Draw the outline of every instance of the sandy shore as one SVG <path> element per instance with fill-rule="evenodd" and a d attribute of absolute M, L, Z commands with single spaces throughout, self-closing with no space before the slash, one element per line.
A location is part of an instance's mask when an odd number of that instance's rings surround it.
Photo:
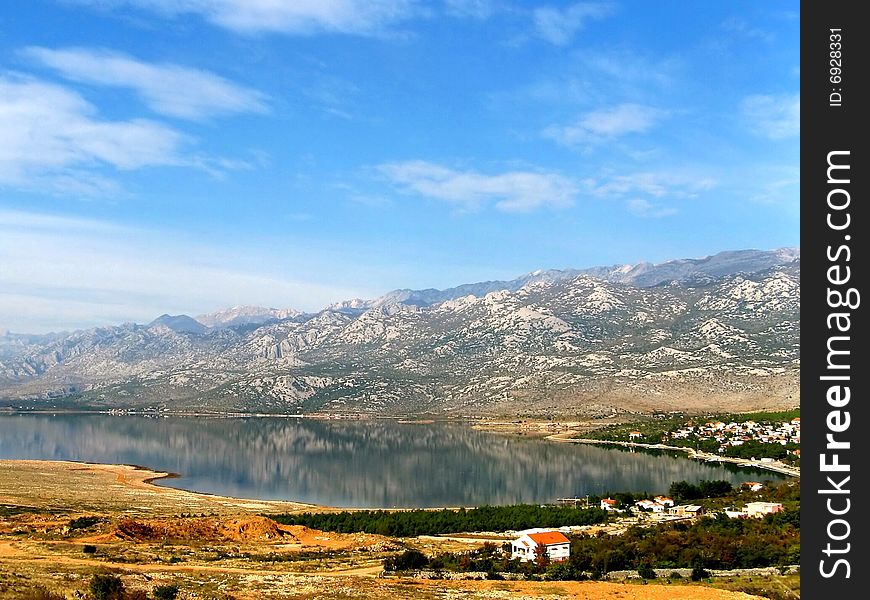
<path fill-rule="evenodd" d="M 227 514 L 250 513 L 283 513 L 326 509 L 322 507 L 298 502 L 245 499 L 214 495 L 155 485 L 154 481 L 171 476 L 171 474 L 128 465 L 95 464 L 65 461 L 16 460 L 0 460 L 0 504 L 31 506 L 43 510 L 68 512 L 74 506 L 78 512 L 118 513 L 134 516 L 156 516 L 186 513 Z"/>

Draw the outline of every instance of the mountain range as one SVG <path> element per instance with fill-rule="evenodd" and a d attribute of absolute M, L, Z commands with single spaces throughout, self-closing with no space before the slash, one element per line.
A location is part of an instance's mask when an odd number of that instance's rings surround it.
<path fill-rule="evenodd" d="M 586 417 L 619 413 L 721 408 L 737 410 L 797 405 L 799 401 L 800 259 L 799 249 L 726 251 L 706 258 L 592 268 L 536 271 L 511 280 L 474 283 L 443 290 L 397 290 L 372 300 L 355 299 L 333 304 L 315 313 L 245 306 L 197 316 L 163 315 L 148 324 L 128 324 L 44 335 L 0 334 L 0 406 L 23 408 L 156 408 L 181 411 L 234 411 L 263 413 L 484 414 L 569 414 Z"/>

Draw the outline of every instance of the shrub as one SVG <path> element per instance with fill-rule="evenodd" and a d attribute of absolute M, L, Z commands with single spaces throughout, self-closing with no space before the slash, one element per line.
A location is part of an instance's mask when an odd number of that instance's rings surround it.
<path fill-rule="evenodd" d="M 428 559 L 423 553 L 417 550 L 407 550 L 396 556 L 385 560 L 385 569 L 391 571 L 403 571 L 424 568 L 428 563 Z"/>
<path fill-rule="evenodd" d="M 640 577 L 644 579 L 655 579 L 657 576 L 653 568 L 648 564 L 643 564 L 638 567 L 637 571 Z"/>
<path fill-rule="evenodd" d="M 710 572 L 705 569 L 701 566 L 696 566 L 692 568 L 691 577 L 691 581 L 699 581 L 706 578 L 710 577 Z"/>
<path fill-rule="evenodd" d="M 119 577 L 114 575 L 108 575 L 95 574 L 90 582 L 89 589 L 91 594 L 95 600 L 125 600 L 125 596 L 123 583 Z"/>
<path fill-rule="evenodd" d="M 79 517 L 70 521 L 68 525 L 70 529 L 85 529 L 94 525 L 98 523 L 102 520 L 100 517 L 92 516 L 86 516 L 84 517 Z"/>
<path fill-rule="evenodd" d="M 152 591 L 153 597 L 157 600 L 175 600 L 179 592 L 178 585 L 170 584 L 155 587 Z"/>
<path fill-rule="evenodd" d="M 94 545 L 89 544 L 85 544 L 82 549 L 83 553 L 88 554 L 95 554 L 98 548 Z"/>
<path fill-rule="evenodd" d="M 668 577 L 671 579 L 682 579 L 683 577 L 678 571 L 674 571 L 670 573 Z"/>

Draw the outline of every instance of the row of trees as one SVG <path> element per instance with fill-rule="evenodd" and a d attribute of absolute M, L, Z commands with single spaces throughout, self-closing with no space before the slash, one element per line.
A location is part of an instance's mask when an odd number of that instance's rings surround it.
<path fill-rule="evenodd" d="M 373 510 L 293 514 L 270 516 L 278 522 L 287 525 L 302 525 L 319 530 L 346 533 L 363 532 L 390 536 L 403 537 L 474 531 L 498 531 L 519 530 L 537 527 L 559 527 L 575 525 L 590 525 L 607 522 L 607 512 L 597 508 L 581 508 L 524 504 L 507 506 L 485 506 L 469 509 L 460 509 L 393 511 Z"/>

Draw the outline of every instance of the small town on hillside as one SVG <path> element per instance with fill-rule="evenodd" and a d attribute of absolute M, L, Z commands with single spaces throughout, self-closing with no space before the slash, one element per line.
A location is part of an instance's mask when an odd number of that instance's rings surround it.
<path fill-rule="evenodd" d="M 696 425 L 690 421 L 684 426 L 669 434 L 663 435 L 663 441 L 667 439 L 683 439 L 714 440 L 720 443 L 719 451 L 723 452 L 730 446 L 739 446 L 750 441 L 755 441 L 763 443 L 777 443 L 784 446 L 791 443 L 800 444 L 800 417 L 796 417 L 787 422 L 775 423 L 760 423 L 751 420 L 725 423 L 720 421 L 712 422 Z M 636 436 L 640 432 L 631 432 L 629 437 Z"/>

